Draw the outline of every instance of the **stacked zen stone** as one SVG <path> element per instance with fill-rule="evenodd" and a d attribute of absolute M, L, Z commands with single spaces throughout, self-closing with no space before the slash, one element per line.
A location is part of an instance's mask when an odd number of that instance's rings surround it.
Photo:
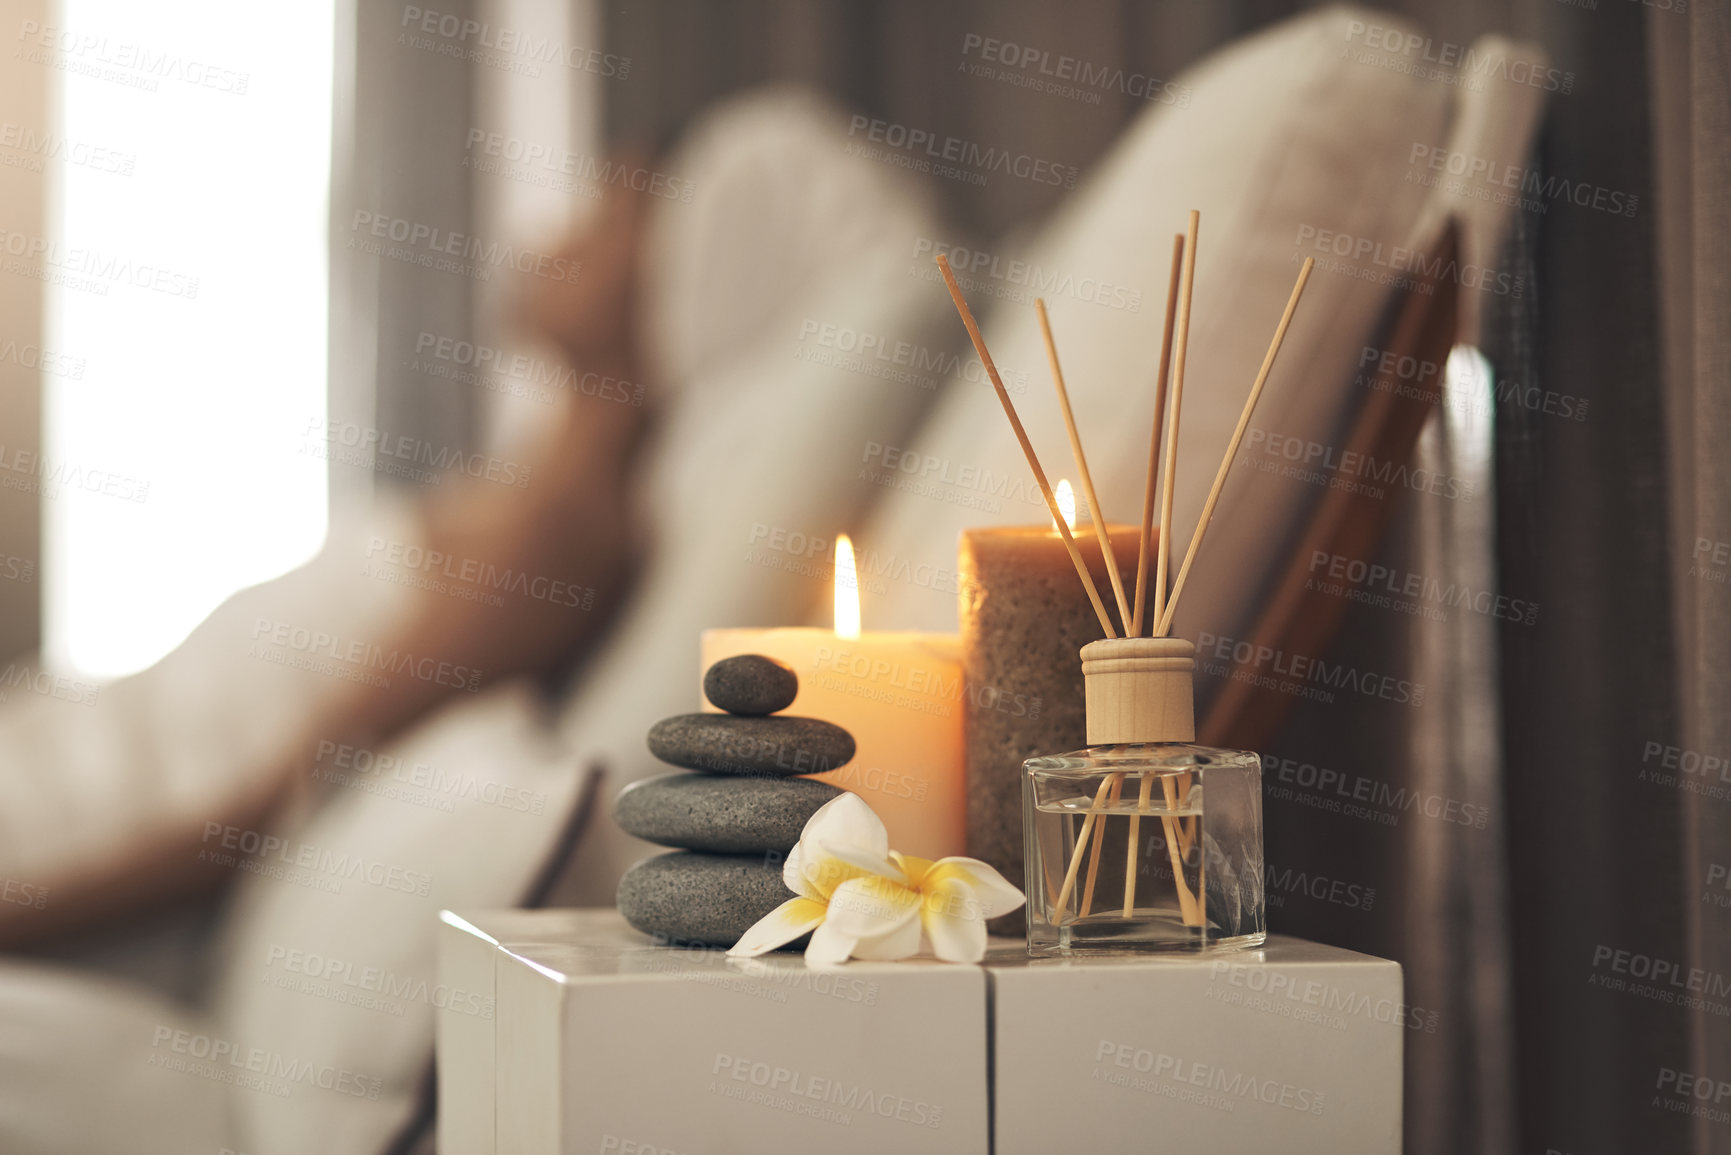
<path fill-rule="evenodd" d="M 793 703 L 799 688 L 794 671 L 762 655 L 742 655 L 716 662 L 705 674 L 705 697 L 725 714 L 701 713 L 666 718 L 650 729 L 647 746 L 658 759 L 689 771 L 640 781 L 625 788 L 615 804 L 615 819 L 628 834 L 678 850 L 636 863 L 621 879 L 616 900 L 622 916 L 638 930 L 678 945 L 732 945 L 746 929 L 792 896 L 782 882 L 781 865 L 813 813 L 843 791 L 803 776 L 840 768 L 854 756 L 855 743 L 848 731 L 822 720 L 776 714 Z"/>

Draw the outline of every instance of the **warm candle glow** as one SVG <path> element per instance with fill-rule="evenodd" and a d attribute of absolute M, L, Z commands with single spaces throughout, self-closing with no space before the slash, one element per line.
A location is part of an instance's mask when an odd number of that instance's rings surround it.
<path fill-rule="evenodd" d="M 847 534 L 839 534 L 836 542 L 834 576 L 834 631 L 838 637 L 851 639 L 859 637 L 861 627 L 856 562 L 851 541 Z"/>
<path fill-rule="evenodd" d="M 1060 479 L 1054 491 L 1054 496 L 1062 514 L 1067 528 L 1074 530 L 1076 523 L 1076 501 L 1072 487 L 1067 479 Z M 1055 532 L 1057 528 L 1056 521 L 1053 522 Z"/>

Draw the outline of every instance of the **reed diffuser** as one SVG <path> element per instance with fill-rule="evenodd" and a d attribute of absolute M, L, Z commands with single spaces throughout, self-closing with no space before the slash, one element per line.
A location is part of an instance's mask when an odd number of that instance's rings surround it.
<path fill-rule="evenodd" d="M 1256 946 L 1266 938 L 1260 760 L 1256 753 L 1194 745 L 1193 644 L 1169 635 L 1175 608 L 1314 264 L 1305 261 L 1222 459 L 1181 565 L 1168 591 L 1172 500 L 1200 217 L 1192 210 L 1187 233 L 1175 236 L 1159 367 L 1134 589 L 1127 593 L 1092 483 L 1043 300 L 1035 305 L 1071 448 L 1105 558 L 1121 635 L 1065 524 L 1054 495 L 946 259 L 937 257 L 941 274 L 1056 523 L 1105 636 L 1080 650 L 1086 697 L 1087 749 L 1029 759 L 1024 766 L 1024 824 L 1028 946 L 1031 954 L 1134 950 L 1189 950 Z M 1144 620 L 1152 561 L 1153 613 Z M 1159 533 L 1153 528 L 1158 494 Z"/>

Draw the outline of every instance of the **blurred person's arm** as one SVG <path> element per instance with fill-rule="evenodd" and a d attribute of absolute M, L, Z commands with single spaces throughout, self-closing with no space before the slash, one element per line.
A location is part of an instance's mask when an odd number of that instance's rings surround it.
<path fill-rule="evenodd" d="M 18 668 L 0 705 L 0 943 L 56 932 L 151 901 L 220 882 L 232 868 L 257 861 L 273 808 L 295 790 L 311 789 L 321 750 L 373 749 L 445 701 L 503 677 L 542 670 L 578 651 L 601 629 L 620 591 L 628 561 L 626 502 L 611 446 L 553 462 L 507 498 L 462 487 L 418 517 L 384 505 L 366 523 L 337 526 L 321 555 L 305 567 L 228 599 L 172 653 L 148 670 L 101 688 Z M 576 500 L 557 501 L 553 490 L 568 488 Z"/>
<path fill-rule="evenodd" d="M 177 649 L 149 670 L 101 688 L 21 671 L 0 701 L 0 944 L 47 935 L 222 881 L 232 869 L 262 862 L 273 812 L 291 796 L 313 790 L 321 751 L 374 748 L 451 698 L 501 678 L 546 671 L 571 661 L 603 630 L 623 595 L 634 551 L 631 463 L 646 422 L 643 398 L 572 390 L 552 407 L 523 486 L 452 476 L 418 511 L 383 500 L 362 520 L 336 524 L 318 558 L 286 576 L 238 593 L 213 612 Z M 634 382 L 633 300 L 639 218 L 632 202 L 612 201 L 599 222 L 566 248 L 585 268 L 577 284 L 530 284 L 523 311 L 582 371 Z"/>

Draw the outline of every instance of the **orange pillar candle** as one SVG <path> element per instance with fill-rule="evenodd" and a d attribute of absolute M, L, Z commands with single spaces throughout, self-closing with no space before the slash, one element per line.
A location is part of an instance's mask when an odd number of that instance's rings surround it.
<path fill-rule="evenodd" d="M 724 658 L 750 652 L 770 657 L 791 667 L 799 677 L 799 693 L 786 713 L 823 719 L 847 729 L 855 738 L 856 755 L 847 765 L 814 777 L 860 795 L 884 821 L 893 850 L 928 858 L 963 854 L 967 840 L 963 769 L 961 646 L 955 634 L 861 631 L 858 624 L 857 593 L 851 580 L 851 546 L 846 579 L 838 557 L 837 628 L 709 629 L 701 634 L 701 670 Z"/>

